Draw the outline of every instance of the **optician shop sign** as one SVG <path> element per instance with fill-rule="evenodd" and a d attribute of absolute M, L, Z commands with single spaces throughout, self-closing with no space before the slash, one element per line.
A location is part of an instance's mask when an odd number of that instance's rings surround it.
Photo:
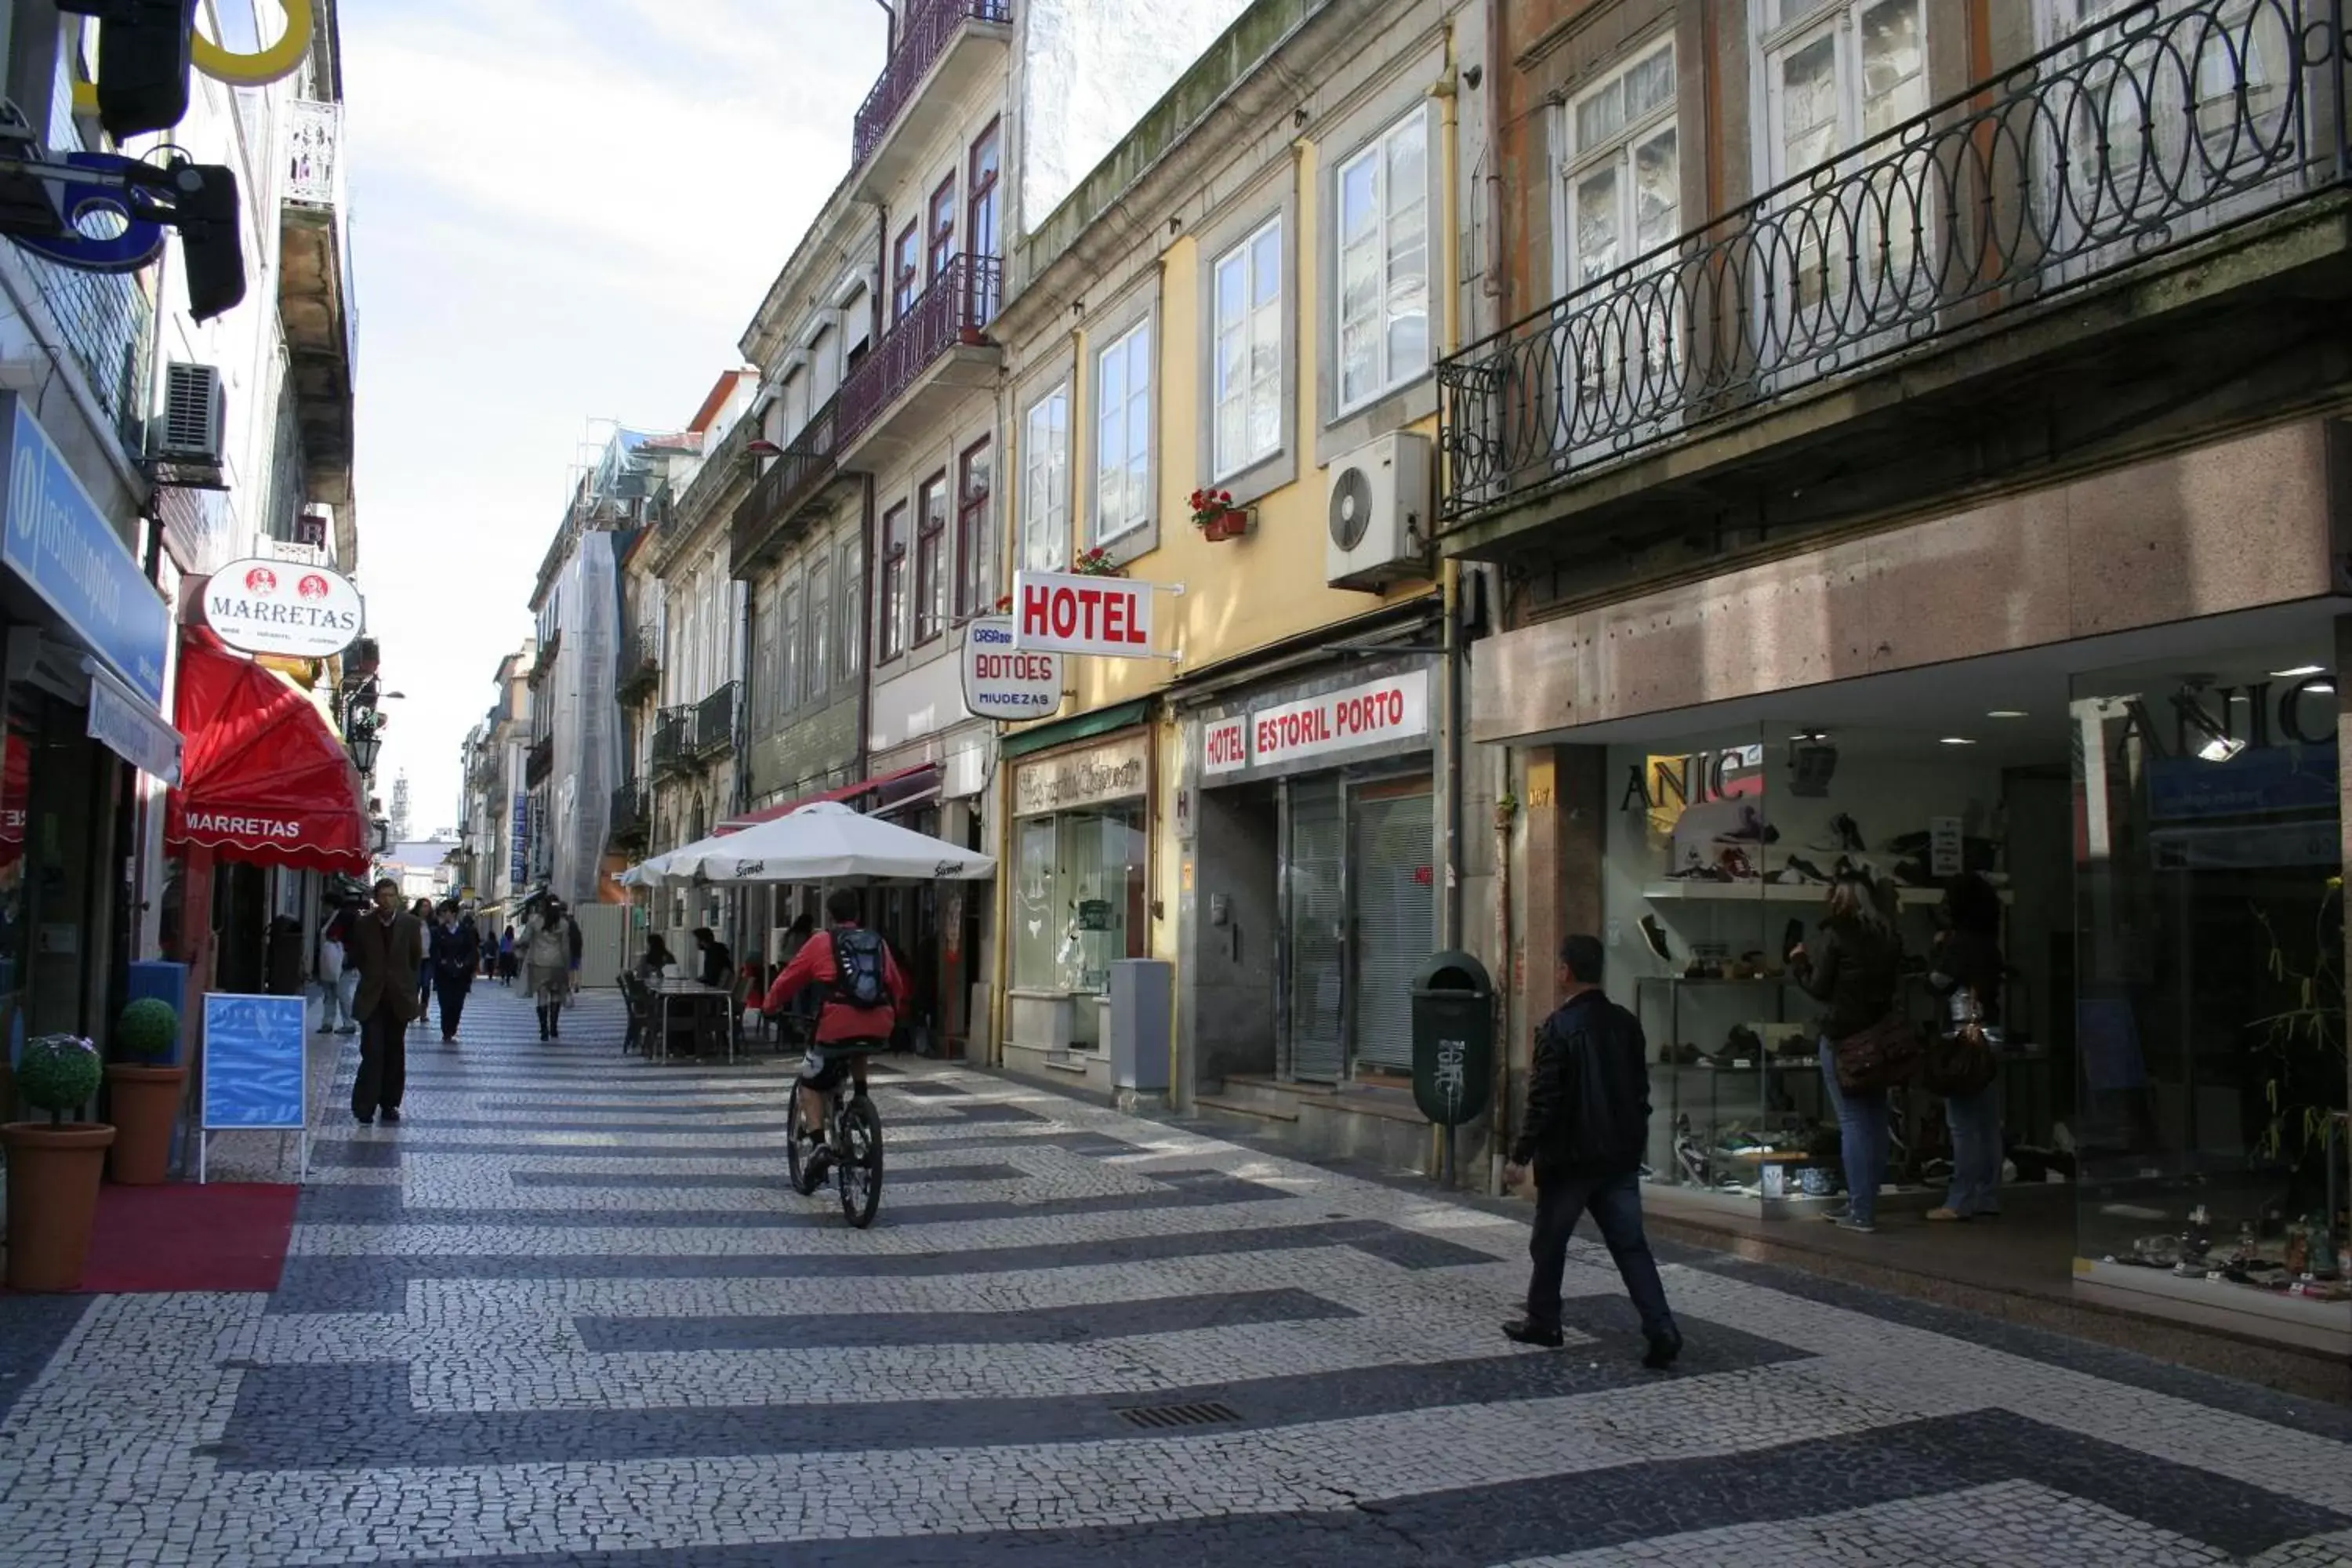
<path fill-rule="evenodd" d="M 1204 729 L 1203 773 L 1218 775 L 1425 736 L 1430 729 L 1429 673 L 1421 669 L 1214 721 Z"/>
<path fill-rule="evenodd" d="M 1006 617 L 982 617 L 967 624 L 962 652 L 962 690 L 966 710 L 975 717 L 1009 720 L 1036 719 L 1051 715 L 1060 705 L 1063 695 L 1063 671 L 1059 654 L 1016 647 L 1013 620 Z"/>
<path fill-rule="evenodd" d="M 1092 575 L 1023 571 L 1015 573 L 1013 585 L 1013 647 L 1019 650 L 1072 653 L 1124 658 L 1155 658 L 1152 645 L 1153 585 L 1150 583 Z"/>
<path fill-rule="evenodd" d="M 15 395 L 3 395 L 7 423 L 5 543 L 0 543 L 0 559 L 40 597 L 66 627 L 152 707 L 161 706 L 172 617 L 163 600 L 40 425 Z"/>
<path fill-rule="evenodd" d="M 230 647 L 250 653 L 302 658 L 327 658 L 341 652 L 361 634 L 365 617 L 360 595 L 347 579 L 327 568 L 256 557 L 235 562 L 215 574 L 205 588 L 202 602 L 207 625 Z"/>

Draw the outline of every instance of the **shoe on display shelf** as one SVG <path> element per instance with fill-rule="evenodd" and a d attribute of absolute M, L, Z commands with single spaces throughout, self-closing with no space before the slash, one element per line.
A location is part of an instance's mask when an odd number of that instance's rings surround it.
<path fill-rule="evenodd" d="M 1666 880 L 1692 880 L 1728 882 L 1734 879 L 1731 874 L 1719 866 L 1704 862 L 1697 862 L 1667 873 Z"/>
<path fill-rule="evenodd" d="M 1867 847 L 1857 824 L 1850 814 L 1840 812 L 1831 818 L 1825 835 L 1809 844 L 1808 847 L 1825 853 L 1861 853 Z"/>
<path fill-rule="evenodd" d="M 1776 843 L 1780 837 L 1778 829 L 1766 823 L 1755 805 L 1744 803 L 1739 805 L 1739 822 L 1738 826 L 1717 836 L 1718 842 L 1753 842 L 1766 844 Z"/>
<path fill-rule="evenodd" d="M 1664 931 L 1654 913 L 1644 913 L 1638 922 L 1638 928 L 1647 946 L 1660 962 L 1669 963 L 1673 962 L 1672 955 Z"/>
<path fill-rule="evenodd" d="M 1717 863 L 1724 873 L 1723 880 L 1730 881 L 1758 880 L 1758 870 L 1745 850 L 1738 847 L 1727 847 L 1720 851 Z"/>

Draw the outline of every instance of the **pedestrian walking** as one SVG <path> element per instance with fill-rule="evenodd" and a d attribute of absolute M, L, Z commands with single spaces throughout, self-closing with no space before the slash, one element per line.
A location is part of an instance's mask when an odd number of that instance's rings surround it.
<path fill-rule="evenodd" d="M 541 1040 L 559 1039 L 561 1014 L 569 998 L 579 941 L 576 923 L 560 900 L 550 897 L 541 900 L 527 918 L 518 943 L 522 954 L 524 984 L 537 1008 Z"/>
<path fill-rule="evenodd" d="M 518 973 L 516 927 L 509 923 L 503 927 L 498 946 L 499 978 L 502 984 L 510 987 Z"/>
<path fill-rule="evenodd" d="M 1525 1115 L 1505 1176 L 1514 1187 L 1532 1170 L 1538 1195 L 1530 1247 L 1534 1267 L 1521 1319 L 1504 1325 L 1504 1333 L 1514 1342 L 1559 1349 L 1564 1342 L 1561 1298 L 1568 1244 L 1580 1216 L 1590 1212 L 1640 1316 L 1646 1347 L 1642 1364 L 1657 1371 L 1670 1366 L 1683 1346 L 1643 1226 L 1638 1173 L 1647 1146 L 1649 1111 L 1646 1044 L 1637 1018 L 1600 990 L 1605 952 L 1598 938 L 1572 933 L 1560 945 L 1558 982 L 1562 1003 L 1537 1031 Z"/>
<path fill-rule="evenodd" d="M 441 904 L 439 922 L 431 934 L 433 984 L 440 1002 L 442 1036 L 445 1045 L 457 1043 L 463 1010 L 480 959 L 480 938 L 473 925 L 462 919 L 458 902 L 451 898 Z"/>
<path fill-rule="evenodd" d="M 315 970 L 322 993 L 320 1032 L 347 1035 L 357 1032 L 358 1026 L 351 1011 L 352 991 L 357 984 L 357 971 L 348 969 L 345 959 L 345 944 L 352 923 L 360 917 L 357 902 L 346 900 L 331 910 L 320 929 Z"/>
<path fill-rule="evenodd" d="M 420 1025 L 429 1022 L 429 1005 L 434 990 L 434 966 L 431 961 L 431 942 L 436 922 L 436 912 L 430 898 L 418 898 L 409 911 L 417 922 L 420 944 L 418 975 L 417 1009 L 414 1023 Z"/>
<path fill-rule="evenodd" d="M 379 1115 L 388 1123 L 397 1123 L 404 1088 L 405 1029 L 412 1019 L 425 936 L 413 915 L 402 911 L 398 882 L 386 877 L 374 884 L 374 909 L 353 922 L 346 946 L 346 962 L 360 976 L 352 1005 L 361 1023 L 362 1055 L 353 1087 L 352 1108 L 356 1121 L 371 1126 Z"/>

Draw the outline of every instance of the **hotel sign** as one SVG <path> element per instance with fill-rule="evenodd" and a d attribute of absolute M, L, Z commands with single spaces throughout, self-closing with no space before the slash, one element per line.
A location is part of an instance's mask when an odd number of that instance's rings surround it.
<path fill-rule="evenodd" d="M 1417 670 L 1207 723 L 1203 735 L 1203 773 L 1213 776 L 1234 773 L 1250 767 L 1284 763 L 1425 736 L 1430 731 L 1429 673 Z"/>

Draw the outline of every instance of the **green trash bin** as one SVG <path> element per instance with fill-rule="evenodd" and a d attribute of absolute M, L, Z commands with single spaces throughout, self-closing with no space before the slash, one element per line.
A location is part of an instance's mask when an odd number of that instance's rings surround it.
<path fill-rule="evenodd" d="M 1494 1060 L 1493 991 L 1491 978 L 1478 958 L 1465 952 L 1454 951 L 1434 954 L 1417 972 L 1411 984 L 1414 1094 L 1416 1104 L 1432 1123 L 1453 1129 L 1475 1120 L 1486 1110 L 1490 1094 Z"/>

